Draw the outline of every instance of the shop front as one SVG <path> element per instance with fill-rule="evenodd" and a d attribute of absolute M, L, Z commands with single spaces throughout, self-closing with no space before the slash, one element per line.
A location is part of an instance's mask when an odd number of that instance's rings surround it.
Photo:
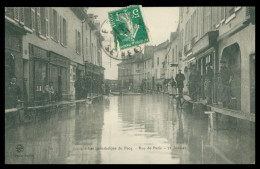
<path fill-rule="evenodd" d="M 22 100 L 24 99 L 23 90 L 23 84 L 24 80 L 23 75 L 23 65 L 22 46 L 22 36 L 26 33 L 22 29 L 18 27 L 6 22 L 5 27 L 5 91 L 6 97 L 4 98 L 7 99 L 8 90 L 6 92 L 7 86 L 10 82 L 12 77 L 16 77 L 17 79 L 16 84 L 20 87 Z M 5 103 L 9 102 L 7 101 L 9 100 L 5 100 Z"/>
<path fill-rule="evenodd" d="M 49 80 L 52 82 L 53 82 L 54 89 L 57 94 L 58 98 L 58 100 L 66 100 L 70 99 L 70 91 L 69 93 L 70 83 L 70 60 L 67 58 L 51 51 L 49 52 L 50 66 L 50 76 Z"/>
<path fill-rule="evenodd" d="M 190 59 L 190 65 L 194 64 L 196 66 L 197 70 L 199 73 L 201 78 L 200 93 L 200 98 L 205 99 L 206 95 L 205 86 L 206 75 L 210 65 L 213 69 L 213 75 L 212 80 L 213 80 L 211 93 L 213 102 L 217 102 L 217 98 L 216 93 L 217 91 L 215 83 L 217 81 L 218 65 L 218 55 L 216 54 L 217 48 L 217 43 L 218 31 L 210 31 L 212 32 L 207 32 L 202 38 L 195 43 L 192 49 L 193 58 Z"/>
<path fill-rule="evenodd" d="M 30 44 L 29 45 L 29 100 L 30 104 L 40 104 L 44 100 L 43 96 L 43 92 L 45 85 L 49 83 L 48 79 L 48 75 L 49 71 L 48 72 L 49 64 L 48 51 L 41 48 L 37 46 Z"/>

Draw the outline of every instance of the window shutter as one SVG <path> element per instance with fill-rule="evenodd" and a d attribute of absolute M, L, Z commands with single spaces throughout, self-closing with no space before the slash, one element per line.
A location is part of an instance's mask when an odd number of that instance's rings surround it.
<path fill-rule="evenodd" d="M 17 21 L 19 21 L 19 7 L 14 7 L 14 19 Z"/>
<path fill-rule="evenodd" d="M 36 26 L 35 21 L 36 23 L 35 18 L 35 7 L 32 7 L 31 10 L 31 14 L 32 26 L 32 30 L 35 31 L 35 26 L 36 28 L 35 24 Z"/>
<path fill-rule="evenodd" d="M 25 21 L 24 16 L 24 7 L 20 7 L 20 23 L 23 24 L 24 24 L 24 19 Z"/>
<path fill-rule="evenodd" d="M 63 36 L 64 40 L 64 44 L 66 47 L 67 43 L 67 22 L 64 18 L 65 24 L 64 25 L 64 29 L 63 34 L 64 32 L 64 38 Z"/>
<path fill-rule="evenodd" d="M 63 46 L 63 19 L 60 15 L 60 42 Z"/>
<path fill-rule="evenodd" d="M 49 37 L 49 9 L 47 6 L 45 9 L 45 15 L 46 19 L 45 17 L 46 23 L 46 37 Z"/>
<path fill-rule="evenodd" d="M 78 46 L 77 42 L 78 44 L 77 35 L 77 30 L 75 30 L 75 36 L 76 44 L 75 42 L 76 47 L 75 45 L 76 53 L 78 52 Z"/>
<path fill-rule="evenodd" d="M 57 41 L 60 42 L 60 23 L 59 25 L 60 21 L 60 17 L 58 13 L 57 14 Z"/>
<path fill-rule="evenodd" d="M 41 24 L 40 11 L 40 7 L 37 7 L 37 30 L 40 35 L 41 33 Z"/>
<path fill-rule="evenodd" d="M 49 30 L 50 34 L 50 37 L 53 38 L 53 9 L 51 8 L 49 8 L 49 12 L 50 16 L 49 14 L 49 19 L 50 23 L 49 21 L 50 25 L 50 32 Z"/>

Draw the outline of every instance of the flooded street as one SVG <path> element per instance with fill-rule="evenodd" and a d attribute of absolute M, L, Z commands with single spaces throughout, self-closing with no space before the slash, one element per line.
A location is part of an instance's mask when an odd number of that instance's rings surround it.
<path fill-rule="evenodd" d="M 159 163 L 168 164 L 173 164 L 236 163 L 254 163 L 255 155 L 255 137 L 233 130 L 208 130 L 208 121 L 207 116 L 202 116 L 195 112 L 190 113 L 185 109 L 176 109 L 176 101 L 166 95 L 160 94 L 147 94 L 145 95 L 121 96 L 109 96 L 110 102 L 104 101 L 87 105 L 81 103 L 66 105 L 58 109 L 50 109 L 42 111 L 34 112 L 33 118 L 27 117 L 27 121 L 19 125 L 12 125 L 12 117 L 7 117 L 5 127 L 5 162 L 8 164 L 37 164 L 41 163 L 54 164 L 111 164 L 137 164 L 141 163 L 148 164 L 155 164 Z"/>

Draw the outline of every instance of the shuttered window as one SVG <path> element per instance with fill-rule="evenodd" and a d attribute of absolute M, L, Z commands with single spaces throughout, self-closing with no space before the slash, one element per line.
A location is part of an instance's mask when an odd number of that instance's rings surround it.
<path fill-rule="evenodd" d="M 63 18 L 63 45 L 65 45 L 66 47 L 67 43 L 67 23 L 66 19 Z"/>
<path fill-rule="evenodd" d="M 19 21 L 19 7 L 14 7 L 14 19 L 17 21 Z"/>
<path fill-rule="evenodd" d="M 52 21 L 53 19 L 52 24 L 53 22 L 53 28 L 52 26 L 53 30 L 52 29 L 53 33 L 53 39 L 57 41 L 58 41 L 58 34 L 57 36 L 58 32 L 57 34 L 58 30 L 58 18 L 56 10 L 53 10 Z"/>
<path fill-rule="evenodd" d="M 44 7 L 41 7 L 40 10 L 41 26 L 40 24 L 41 28 L 41 35 L 46 36 L 46 11 Z"/>
<path fill-rule="evenodd" d="M 31 17 L 32 25 L 32 29 L 34 32 L 36 27 L 36 23 L 35 14 L 36 16 L 35 11 L 35 7 L 31 7 Z"/>
<path fill-rule="evenodd" d="M 31 12 L 31 8 L 30 7 L 26 7 L 24 8 L 25 20 L 25 26 L 28 28 L 32 29 L 32 21 Z"/>
<path fill-rule="evenodd" d="M 25 20 L 24 15 L 24 7 L 20 7 L 19 19 L 21 24 L 24 24 Z"/>
<path fill-rule="evenodd" d="M 37 9 L 36 13 L 37 11 L 37 31 L 40 35 L 41 33 L 41 20 L 40 11 L 40 7 L 37 7 L 36 11 Z"/>
<path fill-rule="evenodd" d="M 46 7 L 45 10 L 45 15 L 46 29 L 46 37 L 49 37 L 49 8 Z"/>
<path fill-rule="evenodd" d="M 76 53 L 81 54 L 81 35 L 79 31 L 77 30 L 75 30 L 76 44 Z"/>

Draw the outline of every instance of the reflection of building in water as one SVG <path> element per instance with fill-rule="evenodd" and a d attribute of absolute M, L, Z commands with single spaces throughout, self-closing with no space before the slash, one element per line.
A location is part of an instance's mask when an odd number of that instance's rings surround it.
<path fill-rule="evenodd" d="M 58 118 L 58 114 L 54 111 L 50 112 L 46 111 L 46 114 L 37 117 L 38 120 L 36 124 L 35 121 L 9 129 L 6 133 L 6 145 L 5 143 L 6 151 L 6 163 L 21 164 L 36 164 L 43 163 L 47 164 L 58 163 L 63 163 L 65 158 L 68 154 L 72 143 L 72 136 L 74 131 L 69 129 L 73 128 L 74 120 L 68 119 Z M 20 153 L 15 150 L 17 145 L 21 145 L 25 148 Z M 37 112 L 38 114 L 43 112 Z M 70 112 L 73 113 L 73 111 Z M 66 112 L 63 113 L 66 114 Z"/>
<path fill-rule="evenodd" d="M 101 147 L 101 140 L 102 128 L 104 120 L 104 107 L 96 104 L 92 104 L 94 105 L 90 105 L 84 110 L 86 111 L 81 112 L 76 116 L 75 125 L 75 133 L 74 137 L 75 145 L 72 150 L 72 152 L 70 156 L 67 161 L 67 162 L 87 164 L 92 163 L 100 163 L 101 161 L 101 155 L 99 150 L 87 149 L 90 148 L 94 148 Z"/>

